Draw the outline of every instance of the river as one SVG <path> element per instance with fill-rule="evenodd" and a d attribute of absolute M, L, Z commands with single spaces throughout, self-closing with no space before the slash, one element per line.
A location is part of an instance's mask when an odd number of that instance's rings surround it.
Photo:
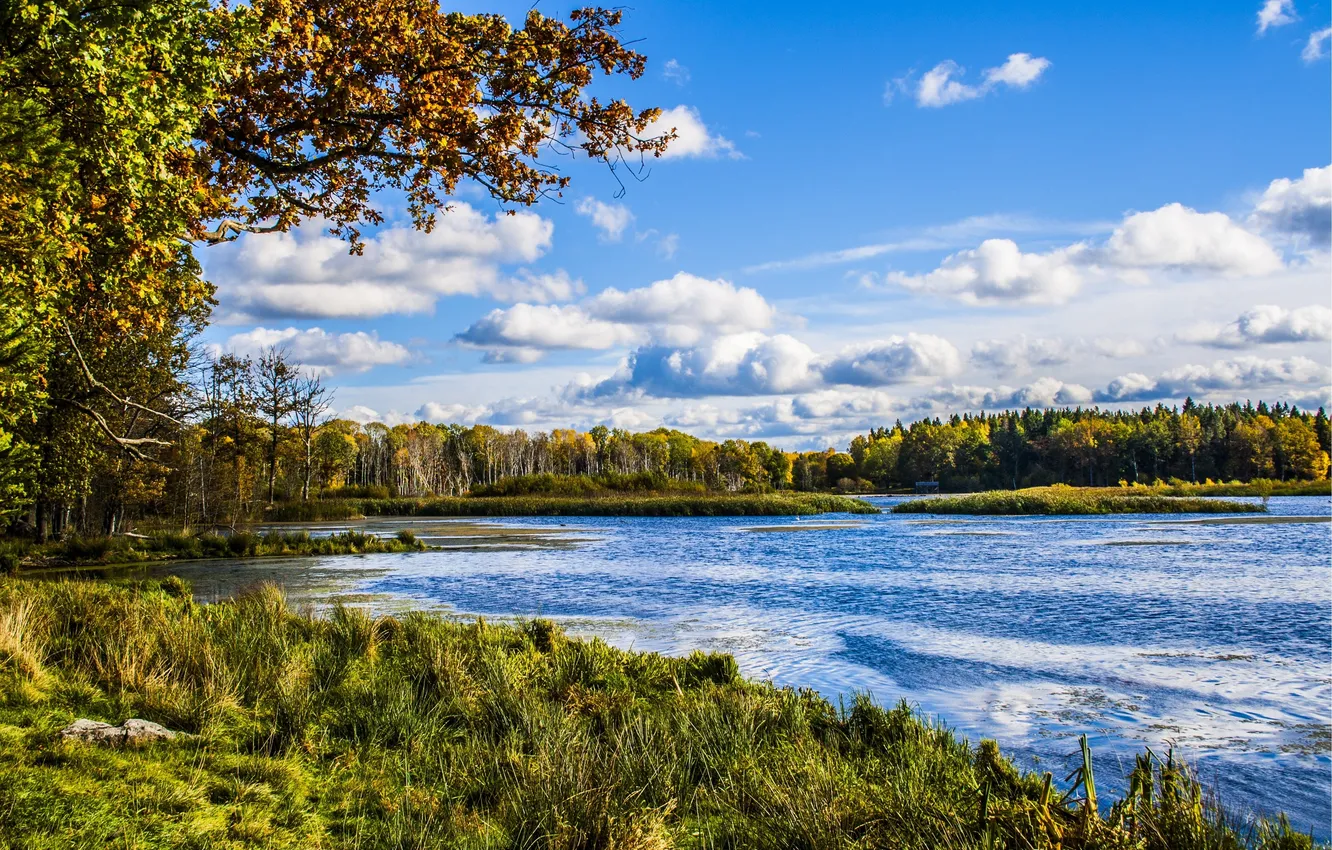
<path fill-rule="evenodd" d="M 835 700 L 861 690 L 888 704 L 903 698 L 970 738 L 993 737 L 1024 766 L 1052 770 L 1060 779 L 1071 769 L 1079 734 L 1089 734 L 1101 788 L 1115 790 L 1143 745 L 1184 755 L 1231 806 L 1267 812 L 1286 810 L 1297 828 L 1327 837 L 1332 809 L 1332 526 L 1324 522 L 1232 522 L 1218 516 L 958 517 L 883 514 L 792 520 L 767 518 L 524 518 L 493 521 L 377 520 L 350 525 L 385 534 L 406 527 L 448 551 L 295 560 L 180 564 L 165 569 L 192 580 L 201 598 L 218 599 L 255 580 L 276 579 L 296 603 L 326 604 L 335 598 L 385 611 L 426 607 L 462 617 L 550 617 L 575 634 L 599 637 L 617 646 L 679 654 L 699 648 L 733 653 L 745 675 L 818 689 Z M 1327 518 L 1332 498 L 1273 498 L 1272 515 Z M 348 526 L 315 526 L 317 534 Z"/>

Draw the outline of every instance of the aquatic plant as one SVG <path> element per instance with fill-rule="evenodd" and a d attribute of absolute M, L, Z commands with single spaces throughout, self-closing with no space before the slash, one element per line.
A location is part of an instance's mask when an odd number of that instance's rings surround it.
<path fill-rule="evenodd" d="M 241 531 L 224 535 L 213 533 L 195 534 L 165 532 L 148 535 L 105 537 L 90 539 L 77 538 L 41 545 L 27 544 L 15 558 L 14 572 L 23 566 L 86 565 L 110 565 L 181 559 L 357 554 L 390 552 L 423 551 L 428 547 L 408 531 L 388 538 L 352 531 L 315 538 L 306 531 L 286 531 L 272 530 L 263 534 Z"/>
<path fill-rule="evenodd" d="M 1313 842 L 1281 821 L 1243 822 L 1228 814 L 1175 762 L 1141 768 L 1124 799 L 1093 804 L 1089 747 L 1072 785 L 1062 790 L 1052 777 L 1020 772 L 990 740 L 974 746 L 902 705 L 886 710 L 861 693 L 841 710 L 814 693 L 743 680 L 730 656 L 702 653 L 680 658 L 616 650 L 601 642 L 570 639 L 548 620 L 507 627 L 415 614 L 382 619 L 342 606 L 321 619 L 289 611 L 279 590 L 263 584 L 224 604 L 198 605 L 180 580 L 139 584 L 0 581 L 0 840 L 11 847 L 522 847 L 541 848 L 790 847 L 1001 848 L 1309 848 Z M 138 716 L 196 736 L 137 748 L 102 748 L 59 740 L 56 732 L 78 716 L 115 722 Z"/>
<path fill-rule="evenodd" d="M 760 494 L 607 492 L 599 494 L 576 496 L 531 494 L 525 495 L 407 499 L 324 500 L 276 505 L 266 518 L 272 521 L 318 521 L 380 516 L 446 517 L 459 516 L 786 516 L 838 512 L 866 514 L 880 512 L 878 508 L 862 500 L 833 494 L 786 492 Z"/>
<path fill-rule="evenodd" d="M 892 507 L 893 513 L 996 515 L 1064 515 L 1117 514 L 1240 513 L 1266 512 L 1266 504 L 1191 497 L 1179 497 L 1159 495 L 1147 488 L 1137 489 L 1076 488 L 1062 485 L 1009 491 L 989 491 L 975 494 L 908 500 Z"/>

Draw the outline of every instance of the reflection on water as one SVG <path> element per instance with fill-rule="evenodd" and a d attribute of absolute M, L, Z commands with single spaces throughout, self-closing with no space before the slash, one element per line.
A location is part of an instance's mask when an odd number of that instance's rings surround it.
<path fill-rule="evenodd" d="M 182 564 L 171 567 L 211 600 L 257 580 L 278 580 L 298 603 L 326 604 L 337 597 L 385 611 L 422 606 L 461 616 L 552 616 L 574 633 L 599 636 L 618 646 L 682 653 L 701 648 L 732 652 L 747 675 L 818 688 L 834 698 L 865 689 L 886 703 L 903 697 L 945 720 L 969 738 L 996 737 L 1023 762 L 1060 772 L 1086 731 L 1098 756 L 1098 779 L 1112 787 L 1143 745 L 1181 750 L 1235 803 L 1289 811 L 1300 828 L 1328 834 L 1332 714 L 1332 542 L 1326 522 L 1199 522 L 1177 517 L 970 517 L 915 519 L 884 514 L 840 524 L 819 520 L 757 526 L 748 518 L 523 518 L 488 523 L 384 520 L 353 525 L 386 535 L 407 526 L 431 543 L 458 547 L 452 551 L 300 560 Z M 1274 515 L 1325 518 L 1332 512 L 1332 499 L 1273 498 Z"/>

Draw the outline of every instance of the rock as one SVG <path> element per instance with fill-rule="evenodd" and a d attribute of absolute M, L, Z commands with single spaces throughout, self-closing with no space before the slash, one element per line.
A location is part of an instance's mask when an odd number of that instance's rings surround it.
<path fill-rule="evenodd" d="M 139 719 L 128 719 L 120 726 L 87 719 L 79 719 L 59 732 L 59 737 L 64 740 L 76 740 L 94 743 L 104 743 L 116 745 L 137 745 L 188 736 L 168 729 L 156 723 Z"/>

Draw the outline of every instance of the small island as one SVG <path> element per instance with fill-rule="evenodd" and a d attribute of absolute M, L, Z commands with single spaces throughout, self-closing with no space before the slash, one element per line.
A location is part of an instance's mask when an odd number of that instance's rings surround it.
<path fill-rule="evenodd" d="M 914 499 L 894 506 L 891 512 L 906 514 L 1027 515 L 1166 514 L 1201 513 L 1209 514 L 1266 513 L 1268 507 L 1263 503 L 1210 498 L 1160 495 L 1149 488 L 1081 488 L 1057 485 L 1008 491 L 990 491 L 960 495 Z"/>

